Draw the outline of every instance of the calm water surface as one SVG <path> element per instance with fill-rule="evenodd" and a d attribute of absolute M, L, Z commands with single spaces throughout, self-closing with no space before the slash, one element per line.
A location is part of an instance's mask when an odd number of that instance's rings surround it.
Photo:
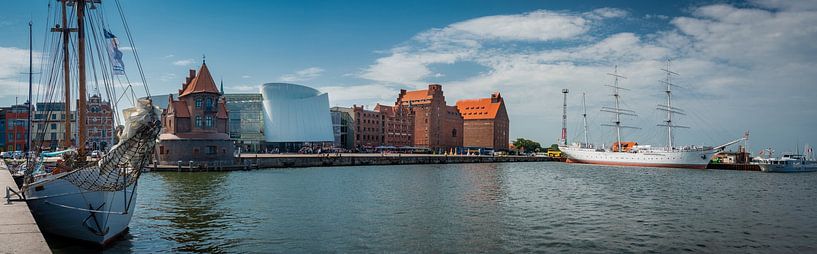
<path fill-rule="evenodd" d="M 293 253 L 298 252 L 578 252 L 584 253 L 635 252 L 772 252 L 817 252 L 817 173 L 787 174 L 767 174 L 756 172 L 609 167 L 544 162 L 539 163 L 467 164 L 278 169 L 222 173 L 146 173 L 139 184 L 138 206 L 128 236 L 104 251 L 113 253 L 174 251 L 187 252 Z M 89 251 L 83 247 L 49 239 L 56 252 Z"/>

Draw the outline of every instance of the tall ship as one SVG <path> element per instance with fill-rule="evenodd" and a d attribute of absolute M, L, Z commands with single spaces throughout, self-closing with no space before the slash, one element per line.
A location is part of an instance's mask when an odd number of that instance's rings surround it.
<path fill-rule="evenodd" d="M 739 142 L 748 138 L 748 133 L 741 138 L 718 146 L 700 146 L 694 145 L 676 146 L 674 141 L 673 130 L 677 128 L 690 128 L 675 124 L 673 116 L 677 114 L 684 115 L 684 109 L 673 106 L 672 101 L 672 88 L 677 86 L 671 82 L 672 77 L 680 74 L 670 70 L 670 60 L 667 60 L 666 68 L 660 69 L 666 73 L 666 78 L 660 81 L 666 86 L 666 104 L 658 104 L 656 109 L 666 113 L 666 119 L 659 126 L 666 127 L 668 137 L 666 146 L 643 145 L 633 141 L 622 141 L 622 129 L 641 129 L 633 126 L 622 125 L 622 116 L 637 116 L 635 111 L 627 109 L 621 107 L 621 91 L 629 90 L 620 86 L 620 80 L 627 78 L 617 73 L 617 66 L 613 73 L 606 73 L 613 78 L 613 83 L 607 86 L 612 88 L 613 96 L 613 107 L 602 107 L 601 111 L 613 115 L 613 122 L 601 125 L 614 128 L 616 139 L 610 147 L 597 147 L 589 144 L 586 135 L 583 143 L 567 144 L 564 127 L 560 147 L 561 152 L 566 156 L 568 162 L 579 163 L 622 166 L 684 168 L 705 169 L 713 156 L 728 146 Z M 587 133 L 586 112 L 585 108 L 584 119 L 585 134 Z"/>
<path fill-rule="evenodd" d="M 44 232 L 102 245 L 106 244 L 126 232 L 136 205 L 137 185 L 143 167 L 151 159 L 158 134 L 161 128 L 160 120 L 161 111 L 152 103 L 145 78 L 124 16 L 119 19 L 106 19 L 101 0 L 60 0 L 54 4 L 49 0 L 49 18 L 46 24 L 52 33 L 45 38 L 43 60 L 44 69 L 37 98 L 39 104 L 52 106 L 37 109 L 36 114 L 46 122 L 32 133 L 27 149 L 31 148 L 26 163 L 21 167 L 24 177 L 19 195 L 27 202 L 38 225 Z M 139 99 L 125 71 L 118 39 L 113 34 L 110 26 L 120 20 L 126 35 L 139 70 L 139 77 L 148 99 Z M 94 105 L 88 106 L 88 83 L 112 103 L 108 114 L 117 115 L 119 101 L 132 107 L 122 110 L 121 117 L 113 116 L 109 127 L 89 129 L 86 125 L 99 121 L 97 117 L 89 118 L 88 113 L 97 113 L 101 110 Z M 99 152 L 90 153 L 89 132 L 113 135 L 112 145 L 98 156 Z M 109 11 L 122 15 L 122 9 L 118 0 Z M 76 102 L 76 118 L 71 110 Z M 34 104 L 29 102 L 29 113 Z"/>

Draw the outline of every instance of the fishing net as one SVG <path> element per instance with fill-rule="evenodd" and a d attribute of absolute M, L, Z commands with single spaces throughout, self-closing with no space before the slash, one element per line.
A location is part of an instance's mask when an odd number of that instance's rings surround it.
<path fill-rule="evenodd" d="M 126 110 L 125 115 L 127 116 L 125 129 L 119 135 L 120 141 L 96 163 L 82 163 L 86 166 L 71 167 L 75 169 L 61 177 L 84 190 L 91 191 L 119 191 L 135 183 L 138 179 L 144 166 L 149 162 L 154 151 L 157 138 L 161 130 L 161 124 L 158 111 L 149 101 L 140 101 L 138 107 Z"/>

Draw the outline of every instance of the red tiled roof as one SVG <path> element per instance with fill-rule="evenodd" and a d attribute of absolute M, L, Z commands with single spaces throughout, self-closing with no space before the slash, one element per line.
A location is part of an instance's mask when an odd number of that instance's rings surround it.
<path fill-rule="evenodd" d="M 190 118 L 190 114 L 187 105 L 185 101 L 173 101 L 172 104 L 172 110 L 176 117 Z"/>
<path fill-rule="evenodd" d="M 500 99 L 495 102 L 492 102 L 492 98 L 481 98 L 479 99 L 470 99 L 457 101 L 456 106 L 460 112 L 464 120 L 492 119 L 496 118 L 497 115 L 502 104 L 502 100 Z"/>
<path fill-rule="evenodd" d="M 219 101 L 218 106 L 218 110 L 216 116 L 217 118 L 226 119 L 228 118 L 226 106 L 224 101 Z"/>
<path fill-rule="evenodd" d="M 417 100 L 429 99 L 432 97 L 428 94 L 428 90 L 416 90 L 414 91 L 407 91 L 403 98 L 404 101 Z"/>
<path fill-rule="evenodd" d="M 206 92 L 219 94 L 220 93 L 205 63 L 203 63 L 195 78 L 193 78 L 187 86 L 185 90 L 181 92 L 180 97 L 185 96 L 189 94 Z"/>

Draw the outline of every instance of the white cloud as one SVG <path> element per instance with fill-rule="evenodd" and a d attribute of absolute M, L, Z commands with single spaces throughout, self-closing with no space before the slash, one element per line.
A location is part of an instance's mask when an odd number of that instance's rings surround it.
<path fill-rule="evenodd" d="M 369 84 L 365 85 L 341 86 L 329 86 L 317 88 L 321 91 L 329 94 L 330 102 L 331 105 L 335 105 L 348 106 L 354 104 L 368 104 L 370 105 L 375 103 L 388 104 L 392 104 L 396 94 L 399 93 L 399 90 L 383 84 Z"/>
<path fill-rule="evenodd" d="M 182 60 L 178 60 L 173 62 L 173 65 L 180 66 L 188 66 L 192 65 L 195 61 L 194 59 L 184 59 Z"/>
<path fill-rule="evenodd" d="M 253 76 L 247 75 L 242 75 L 241 78 L 244 79 L 248 79 L 252 77 Z"/>
<path fill-rule="evenodd" d="M 323 69 L 316 67 L 312 67 L 297 71 L 293 73 L 283 75 L 278 79 L 284 82 L 294 82 L 310 80 L 319 77 L 324 71 Z"/>
<path fill-rule="evenodd" d="M 507 106 L 511 115 L 511 136 L 526 136 L 548 141 L 558 135 L 560 108 L 554 101 L 561 101 L 561 88 L 571 88 L 573 95 L 588 92 L 588 107 L 597 108 L 609 102 L 609 91 L 602 85 L 611 82 L 607 74 L 618 64 L 619 71 L 629 77 L 622 85 L 634 90 L 625 93 L 626 106 L 640 111 L 642 118 L 627 120 L 637 124 L 653 126 L 662 118 L 651 110 L 661 100 L 660 69 L 668 57 L 673 59 L 673 69 L 682 74 L 676 81 L 685 88 L 677 90 L 677 104 L 699 113 L 681 119 L 688 124 L 701 124 L 699 131 L 680 134 L 689 143 L 718 143 L 739 135 L 744 129 L 753 129 L 758 143 L 789 142 L 799 135 L 817 144 L 817 135 L 806 127 L 817 124 L 817 85 L 812 81 L 817 80 L 817 43 L 817 13 L 809 6 L 782 1 L 759 1 L 756 5 L 767 9 L 718 4 L 695 7 L 687 17 L 646 16 L 642 20 L 652 19 L 654 23 L 670 19 L 671 29 L 645 34 L 622 32 L 597 36 L 593 31 L 612 22 L 604 19 L 625 17 L 629 14 L 624 10 L 603 8 L 583 13 L 539 11 L 515 15 L 490 16 L 454 23 L 444 28 L 428 30 L 390 50 L 360 73 L 360 77 L 380 83 L 423 88 L 430 80 L 441 81 L 435 66 L 462 63 L 472 63 L 485 67 L 487 71 L 441 80 L 449 105 L 458 99 L 488 96 L 489 92 L 500 91 L 507 99 Z M 648 141 L 661 143 L 663 132 L 638 131 Z M 597 141 L 609 141 L 609 132 L 597 130 Z M 744 116 L 748 114 L 773 116 L 774 120 Z M 596 123 L 609 119 L 596 113 Z M 704 131 L 716 132 L 705 138 Z M 520 46 L 514 41 L 523 41 L 525 46 Z M 370 98 L 370 102 L 384 99 Z"/>
<path fill-rule="evenodd" d="M 28 88 L 28 81 L 27 76 L 23 73 L 28 72 L 29 62 L 28 63 L 29 53 L 28 49 L 23 49 L 12 47 L 0 47 L 0 88 L 3 92 L 0 97 L 8 97 L 21 96 L 27 94 Z M 34 52 L 33 59 L 33 66 L 39 66 L 41 52 Z M 14 102 L 13 100 L 6 104 L 10 104 Z M 37 80 L 35 75 L 35 77 L 35 83 Z M 7 102 L 9 100 L 3 100 Z"/>

